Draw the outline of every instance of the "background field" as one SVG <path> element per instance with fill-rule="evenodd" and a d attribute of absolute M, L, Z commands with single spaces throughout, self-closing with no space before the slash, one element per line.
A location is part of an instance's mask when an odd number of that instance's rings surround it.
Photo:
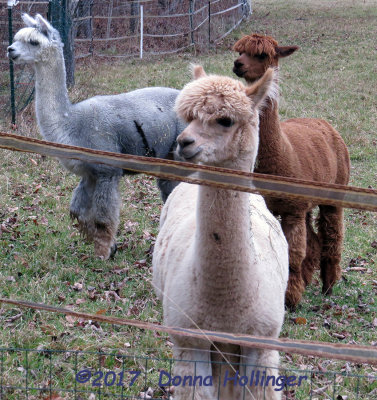
<path fill-rule="evenodd" d="M 352 164 L 351 185 L 377 188 L 377 46 L 377 3 L 371 0 L 313 1 L 308 0 L 288 1 L 254 1 L 254 15 L 210 54 L 185 54 L 148 60 L 110 61 L 88 60 L 77 64 L 75 88 L 69 93 L 73 103 L 96 94 L 118 93 L 146 86 L 167 86 L 180 88 L 190 80 L 189 62 L 202 63 L 208 72 L 230 75 L 236 54 L 230 50 L 236 39 L 251 32 L 267 33 L 276 38 L 281 45 L 296 44 L 301 50 L 281 63 L 281 85 L 280 114 L 283 119 L 293 117 L 319 117 L 329 120 L 341 134 L 349 148 Z M 1 150 L 0 173 L 0 296 L 67 307 L 87 312 L 103 312 L 109 315 L 161 322 L 161 308 L 151 285 L 151 249 L 157 234 L 161 202 L 153 179 L 142 175 L 124 179 L 121 188 L 123 203 L 118 241 L 119 250 L 114 259 L 104 263 L 94 258 L 92 245 L 83 242 L 69 218 L 69 200 L 79 178 L 65 172 L 57 161 L 34 155 L 23 155 Z M 320 293 L 321 287 L 318 276 L 306 291 L 300 307 L 293 313 L 287 312 L 282 336 L 291 338 L 376 345 L 377 313 L 377 214 L 354 210 L 346 210 L 346 236 L 342 262 L 343 276 L 332 297 L 324 298 Z M 154 357 L 170 357 L 171 345 L 166 336 L 133 329 L 119 328 L 1 305 L 0 310 L 0 347 L 110 351 L 116 349 Z M 282 355 L 283 366 L 344 371 L 360 374 L 376 374 L 376 368 L 298 356 Z M 15 133 L 38 137 L 33 107 L 29 106 L 19 117 Z M 365 388 L 370 400 L 377 394 L 377 382 L 369 379 Z M 10 131 L 10 121 L 0 121 L 1 130 Z M 318 379 L 315 389 L 326 387 L 326 381 Z M 14 378 L 10 367 L 5 376 L 10 381 Z M 290 398 L 301 398 L 299 393 L 289 393 Z M 316 398 L 330 398 L 319 391 Z M 344 396 L 354 389 L 347 387 Z"/>

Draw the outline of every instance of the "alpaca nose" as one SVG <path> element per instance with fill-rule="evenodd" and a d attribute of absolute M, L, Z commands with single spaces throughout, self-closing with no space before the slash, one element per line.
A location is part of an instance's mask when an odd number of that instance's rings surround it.
<path fill-rule="evenodd" d="M 195 156 L 201 152 L 201 148 L 194 145 L 196 141 L 194 138 L 184 134 L 185 135 L 180 135 L 177 140 L 178 144 L 177 151 L 178 156 L 180 157 L 185 161 L 191 161 L 193 160 Z M 194 146 L 189 146 L 192 145 Z"/>
<path fill-rule="evenodd" d="M 239 68 L 243 66 L 243 63 L 239 62 L 241 61 L 235 60 L 234 65 L 235 68 Z"/>
<path fill-rule="evenodd" d="M 179 138 L 177 139 L 179 146 L 183 149 L 191 144 L 195 142 L 195 139 L 194 139 L 190 137 L 182 137 L 184 138 Z"/>

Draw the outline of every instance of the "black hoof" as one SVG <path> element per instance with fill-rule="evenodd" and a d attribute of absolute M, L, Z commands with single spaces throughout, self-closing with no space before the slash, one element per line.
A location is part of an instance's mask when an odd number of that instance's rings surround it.
<path fill-rule="evenodd" d="M 117 245 L 115 242 L 111 248 L 110 254 L 109 258 L 113 259 L 114 258 L 117 251 Z"/>
<path fill-rule="evenodd" d="M 328 296 L 332 295 L 332 287 L 328 287 L 330 288 L 323 287 L 322 290 L 322 294 L 326 296 Z"/>

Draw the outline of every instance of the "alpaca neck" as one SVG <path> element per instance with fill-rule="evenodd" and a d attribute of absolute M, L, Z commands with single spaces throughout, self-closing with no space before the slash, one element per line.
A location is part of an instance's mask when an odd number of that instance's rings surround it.
<path fill-rule="evenodd" d="M 271 159 L 281 155 L 283 151 L 289 150 L 284 145 L 284 138 L 281 131 L 279 115 L 278 104 L 276 100 L 272 100 L 268 99 L 260 115 L 259 128 L 259 137 L 260 143 L 259 148 L 257 170 L 263 168 L 263 172 L 273 167 L 273 162 L 271 165 Z"/>
<path fill-rule="evenodd" d="M 197 226 L 195 246 L 195 253 L 197 257 L 200 278 L 198 280 L 203 297 L 214 302 L 219 301 L 219 295 L 224 294 L 228 298 L 233 294 L 239 293 L 243 283 L 247 281 L 246 277 L 250 272 L 250 260 L 252 256 L 252 251 L 250 244 L 249 193 L 200 186 L 197 207 Z M 242 170 L 250 171 L 250 167 Z"/>
<path fill-rule="evenodd" d="M 66 85 L 66 75 L 63 55 L 61 50 L 56 48 L 52 48 L 48 57 L 43 61 L 35 63 L 35 67 L 36 81 L 35 85 L 36 91 L 36 112 L 39 125 L 43 135 L 46 139 L 54 141 L 60 141 L 56 130 L 68 116 L 69 111 L 71 104 L 69 100 Z"/>

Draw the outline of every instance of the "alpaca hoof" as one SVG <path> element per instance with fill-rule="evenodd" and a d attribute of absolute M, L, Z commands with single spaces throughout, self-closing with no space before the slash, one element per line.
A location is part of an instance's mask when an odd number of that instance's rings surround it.
<path fill-rule="evenodd" d="M 332 295 L 332 290 L 333 290 L 332 286 L 328 287 L 323 286 L 322 289 L 322 294 L 326 296 L 328 296 Z"/>
<path fill-rule="evenodd" d="M 109 259 L 111 255 L 111 248 L 106 246 L 96 246 L 95 244 L 95 250 L 94 248 L 95 256 L 99 258 L 100 260 L 105 261 Z"/>
<path fill-rule="evenodd" d="M 299 275 L 290 270 L 289 279 L 287 289 L 285 295 L 285 305 L 289 310 L 294 311 L 300 302 L 302 298 L 302 294 L 305 290 L 305 286 L 303 281 Z"/>
<path fill-rule="evenodd" d="M 292 313 L 296 312 L 297 308 L 297 305 L 295 304 L 291 304 L 286 301 L 285 306 L 286 310 L 287 310 Z"/>
<path fill-rule="evenodd" d="M 95 256 L 104 261 L 108 260 L 109 259 L 113 259 L 117 251 L 117 247 L 116 243 L 114 243 L 110 246 L 100 245 L 97 243 L 95 243 Z"/>
<path fill-rule="evenodd" d="M 77 213 L 70 210 L 70 219 L 74 221 L 74 220 L 78 220 L 79 218 L 78 219 L 78 215 Z"/>
<path fill-rule="evenodd" d="M 110 250 L 110 254 L 109 258 L 113 259 L 114 258 L 116 253 L 117 253 L 117 245 L 118 244 L 114 243 L 111 248 Z"/>
<path fill-rule="evenodd" d="M 287 291 L 285 295 L 285 306 L 291 311 L 295 311 L 300 302 L 302 298 L 302 292 L 297 292 Z"/>

